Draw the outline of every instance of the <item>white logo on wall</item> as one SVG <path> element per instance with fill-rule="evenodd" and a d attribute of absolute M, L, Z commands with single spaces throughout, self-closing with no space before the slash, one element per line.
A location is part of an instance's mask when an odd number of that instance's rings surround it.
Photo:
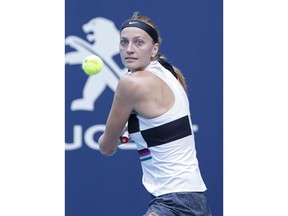
<path fill-rule="evenodd" d="M 65 64 L 73 65 L 82 64 L 83 59 L 89 55 L 94 54 L 100 56 L 104 63 L 102 71 L 96 75 L 89 76 L 83 88 L 82 97 L 77 99 L 73 100 L 70 106 L 71 111 L 94 111 L 94 104 L 98 97 L 102 94 L 106 87 L 108 87 L 115 92 L 116 87 L 120 77 L 127 73 L 127 69 L 121 69 L 113 59 L 114 55 L 119 54 L 119 31 L 111 20 L 101 17 L 93 18 L 87 23 L 82 26 L 83 31 L 87 34 L 87 41 L 77 36 L 71 35 L 65 38 L 65 44 L 76 50 L 65 54 Z M 92 149 L 99 150 L 98 144 L 93 137 L 96 132 L 103 132 L 105 125 L 94 125 L 87 129 L 84 134 L 84 139 L 87 145 Z M 74 150 L 80 148 L 82 145 L 82 132 L 83 130 L 81 125 L 73 125 L 74 140 L 73 143 L 65 144 L 65 150 Z M 119 146 L 122 149 L 136 149 L 136 144 L 131 143 Z"/>

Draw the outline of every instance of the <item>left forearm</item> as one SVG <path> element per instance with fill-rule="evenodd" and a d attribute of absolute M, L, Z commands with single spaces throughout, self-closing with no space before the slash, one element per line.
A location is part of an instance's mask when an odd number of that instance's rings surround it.
<path fill-rule="evenodd" d="M 101 154 L 102 154 L 106 156 L 111 156 L 116 152 L 117 148 L 117 143 L 115 142 L 116 143 L 107 142 L 105 139 L 104 134 L 102 134 L 98 140 L 99 147 Z"/>

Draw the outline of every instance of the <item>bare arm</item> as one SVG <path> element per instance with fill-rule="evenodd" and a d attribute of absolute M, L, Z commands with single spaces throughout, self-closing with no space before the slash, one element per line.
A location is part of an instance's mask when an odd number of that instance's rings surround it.
<path fill-rule="evenodd" d="M 131 93 L 133 89 L 133 81 L 129 75 L 126 75 L 121 78 L 117 86 L 114 97 L 111 109 L 107 120 L 106 127 L 104 133 L 100 137 L 98 141 L 101 154 L 109 156 L 112 155 L 116 152 L 119 139 L 131 113 L 133 109 L 132 97 Z"/>

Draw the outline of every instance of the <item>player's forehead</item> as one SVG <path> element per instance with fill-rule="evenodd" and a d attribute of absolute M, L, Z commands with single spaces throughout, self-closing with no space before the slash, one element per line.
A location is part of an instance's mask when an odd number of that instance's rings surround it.
<path fill-rule="evenodd" d="M 143 30 L 139 28 L 135 27 L 128 27 L 124 29 L 123 29 L 120 34 L 120 37 L 123 38 L 127 39 L 140 38 L 146 39 L 150 38 L 149 34 Z"/>

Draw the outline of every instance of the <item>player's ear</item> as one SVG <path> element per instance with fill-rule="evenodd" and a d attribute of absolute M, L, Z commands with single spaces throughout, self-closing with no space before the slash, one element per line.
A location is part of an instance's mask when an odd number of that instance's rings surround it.
<path fill-rule="evenodd" d="M 154 44 L 154 46 L 152 52 L 152 58 L 153 58 L 157 55 L 159 48 L 159 44 L 158 43 Z"/>

